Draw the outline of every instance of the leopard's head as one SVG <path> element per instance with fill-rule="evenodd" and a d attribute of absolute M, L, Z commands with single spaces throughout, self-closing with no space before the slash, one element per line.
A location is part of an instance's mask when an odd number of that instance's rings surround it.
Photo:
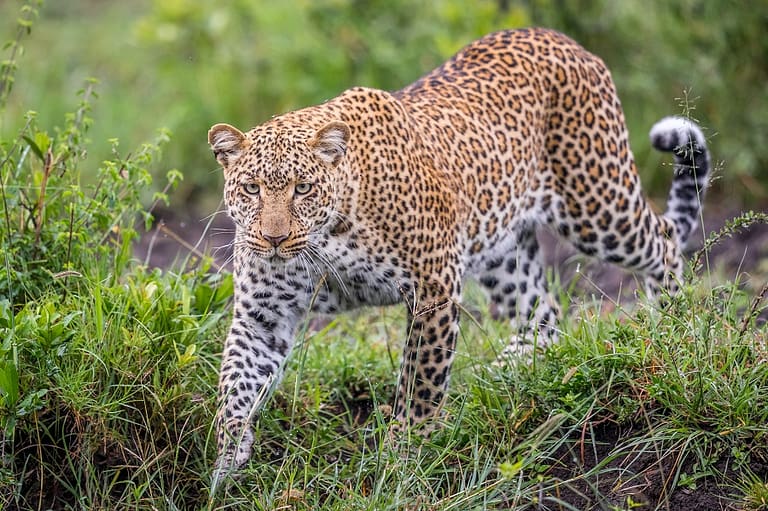
<path fill-rule="evenodd" d="M 224 197 L 228 212 L 236 225 L 235 250 L 244 250 L 261 258 L 277 262 L 295 257 L 310 245 L 312 234 L 330 230 L 339 221 L 337 213 L 339 168 L 343 166 L 350 133 L 349 127 L 341 121 L 333 121 L 318 129 L 290 128 L 275 122 L 268 123 L 245 133 L 227 124 L 216 124 L 209 131 L 208 140 L 216 158 L 223 168 L 225 178 Z"/>

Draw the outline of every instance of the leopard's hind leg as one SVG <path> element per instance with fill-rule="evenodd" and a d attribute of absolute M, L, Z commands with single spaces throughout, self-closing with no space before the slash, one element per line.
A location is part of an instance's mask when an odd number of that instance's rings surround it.
<path fill-rule="evenodd" d="M 542 254 L 533 226 L 520 226 L 512 235 L 515 239 L 512 249 L 502 257 L 490 260 L 479 280 L 488 292 L 491 300 L 501 315 L 509 320 L 513 329 L 511 340 L 502 353 L 501 358 L 517 354 L 528 355 L 537 348 L 544 348 L 557 340 L 557 323 L 560 308 L 547 289 L 545 268 Z"/>
<path fill-rule="evenodd" d="M 700 129 L 693 122 L 680 118 L 667 118 L 656 124 L 651 132 L 651 139 L 657 149 L 675 153 L 675 174 L 670 192 L 667 211 L 662 215 L 656 213 L 643 195 L 631 152 L 626 152 L 626 159 L 609 159 L 595 163 L 597 170 L 594 174 L 601 177 L 594 185 L 592 190 L 602 190 L 599 195 L 595 193 L 577 198 L 570 187 L 564 186 L 552 201 L 551 226 L 562 236 L 570 241 L 585 254 L 619 265 L 643 277 L 648 297 L 655 298 L 665 289 L 672 294 L 677 291 L 683 270 L 682 253 L 699 218 L 703 193 L 707 185 L 710 167 L 708 150 Z M 573 176 L 589 175 L 589 168 L 573 172 Z"/>

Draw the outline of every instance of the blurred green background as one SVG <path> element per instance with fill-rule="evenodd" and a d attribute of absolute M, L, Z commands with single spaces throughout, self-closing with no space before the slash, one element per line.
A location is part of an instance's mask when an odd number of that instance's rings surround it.
<path fill-rule="evenodd" d="M 10 136 L 20 128 L 26 110 L 37 110 L 41 127 L 60 124 L 65 112 L 73 110 L 86 78 L 96 78 L 99 97 L 93 111 L 91 166 L 109 156 L 110 139 L 119 137 L 121 150 L 128 151 L 164 127 L 174 134 L 164 153 L 162 172 L 175 167 L 186 175 L 172 203 L 192 215 L 208 214 L 218 206 L 221 176 L 206 144 L 207 129 L 216 122 L 227 122 L 246 129 L 278 113 L 326 100 L 355 84 L 395 90 L 411 82 L 478 36 L 497 29 L 536 25 L 560 29 L 603 58 L 612 71 L 629 123 L 633 148 L 649 195 L 665 197 L 670 177 L 665 157 L 653 152 L 646 138 L 649 127 L 663 115 L 688 113 L 705 127 L 719 169 L 714 197 L 732 204 L 759 205 L 768 202 L 768 2 L 741 2 L 725 0 L 534 0 L 524 1 L 506 0 L 232 0 L 224 3 L 207 0 L 47 0 L 30 36 L 25 38 L 16 81 L 0 133 Z M 13 36 L 20 0 L 0 0 L 0 29 L 5 41 Z"/>

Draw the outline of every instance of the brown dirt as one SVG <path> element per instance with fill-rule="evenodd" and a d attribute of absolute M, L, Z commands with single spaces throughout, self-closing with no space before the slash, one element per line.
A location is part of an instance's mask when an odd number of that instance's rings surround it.
<path fill-rule="evenodd" d="M 607 423 L 594 428 L 592 432 L 559 449 L 559 458 L 552 469 L 552 474 L 565 483 L 558 489 L 558 497 L 578 509 L 584 510 L 613 509 L 693 511 L 737 510 L 742 509 L 737 487 L 722 483 L 727 479 L 738 481 L 741 476 L 727 453 L 720 454 L 717 459 L 709 460 L 713 468 L 722 475 L 717 478 L 707 476 L 691 478 L 687 483 L 676 487 L 671 483 L 681 474 L 695 475 L 702 472 L 695 456 L 683 456 L 683 445 L 637 445 L 631 448 L 633 438 L 644 432 L 643 427 L 623 426 Z M 768 475 L 768 465 L 755 461 L 749 466 L 755 475 L 763 479 Z M 597 475 L 584 475 L 599 464 Z"/>

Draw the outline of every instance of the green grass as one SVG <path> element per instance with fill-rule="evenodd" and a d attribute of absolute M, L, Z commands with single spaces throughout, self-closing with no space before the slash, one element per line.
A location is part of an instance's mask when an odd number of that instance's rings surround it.
<path fill-rule="evenodd" d="M 209 469 L 215 457 L 212 424 L 219 353 L 228 318 L 231 276 L 206 273 L 206 267 L 182 274 L 131 267 L 116 281 L 96 281 L 85 276 L 70 280 L 66 297 L 53 291 L 21 307 L 2 306 L 0 328 L 6 347 L 13 347 L 18 365 L 17 395 L 3 387 L 3 462 L 0 489 L 5 509 L 400 509 L 662 509 L 684 489 L 722 495 L 745 509 L 764 509 L 768 436 L 768 331 L 753 320 L 767 306 L 756 289 L 728 281 L 711 288 L 691 284 L 663 310 L 646 305 L 600 318 L 589 305 L 576 306 L 565 321 L 562 341 L 533 363 L 498 368 L 492 364 L 509 332 L 505 325 L 491 320 L 477 291 L 471 288 L 467 308 L 478 311 L 480 319 L 464 318 L 450 395 L 438 430 L 428 438 L 388 436 L 389 405 L 394 395 L 405 316 L 399 308 L 374 309 L 337 317 L 318 331 L 305 329 L 281 384 L 258 421 L 255 454 L 239 480 L 209 496 Z"/>
<path fill-rule="evenodd" d="M 574 509 L 610 503 L 624 510 L 641 501 L 643 493 L 631 491 L 652 474 L 661 473 L 664 492 L 655 501 L 645 500 L 652 510 L 677 488 L 719 483 L 730 487 L 729 478 L 751 482 L 750 465 L 765 462 L 768 410 L 760 406 L 768 396 L 768 371 L 765 366 L 765 330 L 740 334 L 745 296 L 720 297 L 721 288 L 708 295 L 691 288 L 665 312 L 644 313 L 621 324 L 610 318 L 568 321 L 563 341 L 534 364 L 508 368 L 493 368 L 494 355 L 501 347 L 499 325 L 465 323 L 450 399 L 440 429 L 426 442 L 417 437 L 389 440 L 385 410 L 392 396 L 397 366 L 390 361 L 388 344 L 405 326 L 400 316 L 381 319 L 378 312 L 340 320 L 328 330 L 309 336 L 293 361 L 273 404 L 259 420 L 255 455 L 242 480 L 214 498 L 210 505 L 262 509 L 417 509 L 524 509 L 534 501 L 553 509 L 569 509 L 567 502 L 576 502 Z M 614 430 L 628 431 L 626 438 L 614 438 Z M 631 466 L 633 458 L 644 459 L 641 467 Z"/>
<path fill-rule="evenodd" d="M 37 484 L 43 485 L 45 506 L 77 505 L 89 509 L 189 509 L 208 505 L 214 509 L 472 509 L 524 509 L 534 501 L 553 509 L 570 509 L 564 502 L 613 503 L 616 509 L 630 509 L 645 493 L 630 491 L 658 472 L 667 496 L 679 488 L 722 483 L 734 499 L 751 492 L 757 499 L 766 473 L 755 474 L 749 469 L 766 461 L 768 370 L 766 366 L 765 328 L 741 330 L 751 298 L 730 285 L 711 290 L 689 289 L 664 312 L 641 310 L 623 322 L 589 315 L 567 321 L 563 341 L 530 366 L 497 368 L 490 365 L 502 345 L 503 325 L 465 321 L 450 398 L 441 427 L 428 441 L 415 436 L 390 440 L 387 431 L 387 407 L 394 393 L 399 339 L 405 320 L 396 310 L 377 310 L 338 318 L 323 330 L 305 335 L 271 403 L 257 423 L 257 449 L 242 478 L 209 501 L 207 472 L 214 455 L 210 430 L 223 306 L 219 302 L 214 313 L 186 305 L 185 293 L 208 285 L 195 277 L 137 271 L 126 288 L 89 287 L 62 307 L 66 312 L 85 296 L 99 298 L 105 329 L 99 337 L 95 317 L 60 312 L 53 319 L 41 308 L 18 313 L 16 332 L 27 330 L 29 321 L 71 332 L 61 344 L 45 345 L 32 355 L 30 343 L 20 343 L 21 360 L 38 364 L 22 368 L 36 381 L 22 386 L 46 389 L 32 411 L 17 418 L 11 466 L 36 467 L 28 471 L 15 471 L 10 502 L 36 509 Z M 643 458 L 639 468 L 626 461 Z"/>

